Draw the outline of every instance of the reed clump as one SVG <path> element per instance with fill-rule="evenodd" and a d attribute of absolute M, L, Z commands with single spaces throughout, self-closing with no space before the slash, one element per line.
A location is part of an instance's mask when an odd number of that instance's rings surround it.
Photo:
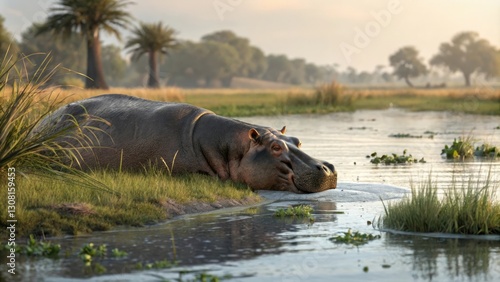
<path fill-rule="evenodd" d="M 438 194 L 437 184 L 430 175 L 428 179 L 416 186 L 412 184 L 410 196 L 404 198 L 400 201 L 394 203 L 384 204 L 385 214 L 380 218 L 378 223 L 379 227 L 412 232 L 435 232 L 480 235 L 495 234 L 500 234 L 500 204 L 494 192 L 499 188 L 498 181 L 493 181 L 493 177 L 489 172 L 486 177 L 474 174 L 467 179 L 459 180 L 454 177 L 451 183 L 442 196 Z"/>

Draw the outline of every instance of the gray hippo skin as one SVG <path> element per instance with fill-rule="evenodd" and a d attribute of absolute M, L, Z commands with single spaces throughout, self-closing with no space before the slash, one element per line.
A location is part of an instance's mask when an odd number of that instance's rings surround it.
<path fill-rule="evenodd" d="M 285 127 L 280 131 L 219 116 L 210 111 L 187 104 L 150 101 L 123 95 L 112 94 L 94 97 L 69 104 L 60 108 L 43 120 L 39 127 L 59 128 L 67 125 L 69 120 L 75 118 L 81 125 L 100 129 L 85 132 L 93 144 L 92 149 L 79 148 L 79 166 L 84 169 L 101 168 L 131 170 L 142 170 L 152 164 L 173 166 L 173 173 L 200 173 L 216 176 L 223 180 L 229 179 L 246 184 L 253 189 L 281 190 L 302 193 L 317 192 L 336 188 L 337 176 L 333 164 L 312 158 L 300 149 L 300 143 L 297 138 L 284 135 Z M 93 119 L 84 119 L 85 116 L 100 117 L 101 121 Z M 73 142 L 71 138 L 65 138 L 60 142 Z"/>

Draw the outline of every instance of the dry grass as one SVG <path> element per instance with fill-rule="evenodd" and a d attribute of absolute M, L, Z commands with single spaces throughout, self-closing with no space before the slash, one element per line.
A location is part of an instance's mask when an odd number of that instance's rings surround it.
<path fill-rule="evenodd" d="M 482 99 L 500 99 L 500 89 L 498 89 L 487 87 L 476 87 L 474 88 L 444 88 L 436 89 L 414 88 L 413 89 L 407 88 L 376 89 L 346 89 L 346 94 L 356 95 L 358 98 L 375 97 L 398 96 L 398 95 L 413 96 L 422 96 L 426 97 L 431 96 L 438 97 L 461 98 L 465 98 L 473 96 Z"/>
<path fill-rule="evenodd" d="M 191 97 L 215 95 L 267 95 L 272 94 L 277 96 L 296 95 L 314 95 L 315 91 L 313 88 L 293 88 L 271 89 L 214 88 L 185 89 L 174 87 L 167 87 L 158 89 L 138 88 L 112 88 L 108 90 L 90 90 L 78 88 L 53 88 L 51 92 L 57 95 L 51 95 L 55 98 L 69 102 L 92 97 L 104 94 L 124 94 L 152 100 L 182 102 Z M 464 98 L 472 96 L 483 99 L 500 99 L 500 89 L 485 87 L 479 87 L 475 88 L 460 88 L 422 89 L 396 88 L 372 89 L 348 88 L 344 89 L 345 94 L 359 98 L 397 96 L 401 95 L 408 96 L 429 96 L 459 98 Z"/>

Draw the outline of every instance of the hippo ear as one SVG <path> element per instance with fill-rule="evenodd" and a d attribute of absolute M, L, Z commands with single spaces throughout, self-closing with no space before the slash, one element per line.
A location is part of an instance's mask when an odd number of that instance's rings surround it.
<path fill-rule="evenodd" d="M 249 130 L 248 135 L 249 139 L 250 139 L 255 142 L 258 142 L 258 139 L 260 135 L 256 129 L 253 128 Z"/>
<path fill-rule="evenodd" d="M 286 132 L 286 126 L 282 126 L 284 127 L 280 130 L 281 134 L 285 134 Z"/>

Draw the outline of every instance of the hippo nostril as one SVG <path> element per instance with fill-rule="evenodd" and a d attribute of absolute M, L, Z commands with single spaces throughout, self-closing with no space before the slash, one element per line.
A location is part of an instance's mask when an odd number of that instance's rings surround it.
<path fill-rule="evenodd" d="M 334 172 L 335 170 L 334 166 L 331 164 L 327 162 L 326 163 L 325 161 L 324 166 L 328 167 L 331 172 Z"/>
<path fill-rule="evenodd" d="M 330 174 L 332 171 L 325 165 L 317 165 L 318 170 L 323 170 L 326 174 Z"/>

